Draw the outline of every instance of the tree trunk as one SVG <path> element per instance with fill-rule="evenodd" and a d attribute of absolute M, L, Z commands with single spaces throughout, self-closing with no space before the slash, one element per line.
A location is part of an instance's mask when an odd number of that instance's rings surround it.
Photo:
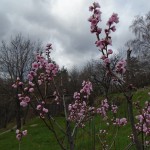
<path fill-rule="evenodd" d="M 133 108 L 132 97 L 128 97 L 127 101 L 128 99 L 128 107 L 129 115 L 131 126 L 132 131 L 134 139 L 136 149 L 139 150 L 143 150 L 141 142 L 139 141 L 137 131 L 136 132 L 134 117 L 133 112 Z"/>
<path fill-rule="evenodd" d="M 17 129 L 21 129 L 21 114 L 20 109 L 21 111 L 20 103 L 18 97 L 18 90 L 17 88 L 16 95 L 16 119 Z"/>
<path fill-rule="evenodd" d="M 74 150 L 74 136 L 71 135 L 71 131 L 70 122 L 67 120 L 66 124 L 67 122 L 66 126 L 67 124 L 67 133 L 68 139 L 70 150 Z"/>

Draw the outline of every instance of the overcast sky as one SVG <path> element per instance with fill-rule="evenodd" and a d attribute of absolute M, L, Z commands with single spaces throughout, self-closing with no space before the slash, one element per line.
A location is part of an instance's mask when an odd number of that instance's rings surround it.
<path fill-rule="evenodd" d="M 88 10 L 89 5 L 90 5 L 95 1 L 91 0 L 0 0 L 0 40 L 8 40 L 11 36 L 15 36 L 16 34 L 21 33 L 25 36 L 29 37 L 32 39 L 36 40 L 40 39 L 44 44 L 51 42 L 53 45 L 54 49 L 52 57 L 55 59 L 60 66 L 64 66 L 70 68 L 75 65 L 82 66 L 84 62 L 93 59 L 99 59 L 100 55 L 97 49 L 94 44 L 96 37 L 90 33 L 90 25 L 87 20 L 91 14 Z M 124 46 L 127 41 L 133 37 L 133 36 L 129 28 L 133 20 L 136 15 L 143 15 L 147 13 L 150 9 L 150 0 L 98 0 L 95 2 L 99 2 L 101 6 L 102 16 L 102 21 L 103 21 L 100 25 L 103 29 L 107 21 L 111 14 L 114 12 L 119 14 L 120 21 L 117 27 L 117 31 L 112 34 L 113 39 L 113 49 L 116 51 Z"/>

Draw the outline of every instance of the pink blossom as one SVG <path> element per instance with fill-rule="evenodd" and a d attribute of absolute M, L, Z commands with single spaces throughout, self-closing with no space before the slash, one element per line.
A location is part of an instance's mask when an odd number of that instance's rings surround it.
<path fill-rule="evenodd" d="M 26 103 L 30 102 L 30 99 L 27 95 L 24 99 L 24 102 L 28 102 Z"/>
<path fill-rule="evenodd" d="M 110 62 L 109 58 L 105 58 L 107 59 L 104 59 L 104 63 L 107 64 L 111 63 Z"/>
<path fill-rule="evenodd" d="M 16 133 L 17 135 L 20 131 L 18 128 L 16 131 Z"/>
<path fill-rule="evenodd" d="M 33 69 L 37 70 L 39 66 L 40 65 L 36 62 L 32 63 L 32 69 Z"/>
<path fill-rule="evenodd" d="M 94 1 L 93 6 L 96 8 L 100 8 L 100 7 L 99 3 L 95 2 Z"/>
<path fill-rule="evenodd" d="M 42 83 L 42 81 L 40 80 L 38 80 L 38 84 L 41 85 Z"/>
<path fill-rule="evenodd" d="M 111 105 L 111 110 L 113 113 L 117 113 L 117 109 L 119 108 L 115 105 Z"/>
<path fill-rule="evenodd" d="M 33 76 L 31 74 L 27 74 L 29 75 L 27 76 L 30 81 L 34 80 L 33 79 Z"/>
<path fill-rule="evenodd" d="M 21 97 L 22 95 L 23 94 L 18 94 L 18 97 Z"/>
<path fill-rule="evenodd" d="M 118 23 L 119 21 L 118 14 L 114 13 L 113 13 L 111 17 L 109 19 L 107 23 L 107 25 L 111 26 L 113 23 Z"/>
<path fill-rule="evenodd" d="M 106 60 L 104 59 L 108 58 L 104 55 L 102 55 L 101 58 L 102 60 Z"/>
<path fill-rule="evenodd" d="M 29 88 L 29 92 L 31 93 L 34 92 L 34 88 Z"/>
<path fill-rule="evenodd" d="M 36 56 L 36 60 L 38 61 L 42 58 L 41 57 L 38 53 Z"/>
<path fill-rule="evenodd" d="M 15 84 L 12 85 L 13 88 L 17 88 L 17 85 Z"/>
<path fill-rule="evenodd" d="M 20 141 L 22 137 L 22 135 L 21 134 L 17 134 L 16 137 L 18 141 Z"/>
<path fill-rule="evenodd" d="M 96 26 L 98 22 L 99 21 L 95 18 L 92 18 L 91 21 L 91 26 Z"/>
<path fill-rule="evenodd" d="M 107 54 L 112 54 L 114 52 L 110 49 L 108 49 Z"/>
<path fill-rule="evenodd" d="M 41 110 L 42 106 L 41 105 L 37 105 L 37 109 L 36 107 L 37 110 Z"/>
<path fill-rule="evenodd" d="M 22 133 L 25 137 L 27 134 L 27 130 L 22 131 Z"/>
<path fill-rule="evenodd" d="M 114 32 L 116 31 L 116 27 L 114 26 L 113 25 L 110 29 Z"/>
<path fill-rule="evenodd" d="M 93 11 L 94 7 L 92 6 L 90 6 L 89 9 L 89 11 Z"/>
<path fill-rule="evenodd" d="M 103 49 L 105 46 L 105 40 L 100 40 L 95 42 L 96 46 L 100 48 L 101 49 Z"/>
<path fill-rule="evenodd" d="M 23 82 L 22 82 L 17 83 L 21 86 L 22 84 L 23 86 Z"/>
<path fill-rule="evenodd" d="M 44 108 L 43 107 L 43 112 L 48 113 L 48 109 Z"/>
<path fill-rule="evenodd" d="M 127 123 L 127 119 L 125 118 L 120 118 L 122 119 L 117 118 L 116 119 L 113 124 L 116 125 L 121 126 L 125 126 Z"/>
<path fill-rule="evenodd" d="M 24 91 L 27 91 L 28 89 L 28 87 L 26 87 L 25 86 Z"/>
<path fill-rule="evenodd" d="M 31 86 L 35 86 L 36 85 L 32 83 L 34 82 L 29 81 L 29 85 Z"/>
<path fill-rule="evenodd" d="M 116 68 L 116 72 L 122 74 L 124 74 L 126 70 L 125 68 L 126 66 L 126 61 L 122 60 L 118 61 L 115 68 Z"/>
<path fill-rule="evenodd" d="M 20 101 L 20 106 L 25 107 L 28 105 L 27 102 L 22 101 L 21 103 Z"/>
<path fill-rule="evenodd" d="M 101 28 L 97 28 L 97 32 L 99 35 L 102 31 L 102 29 Z"/>

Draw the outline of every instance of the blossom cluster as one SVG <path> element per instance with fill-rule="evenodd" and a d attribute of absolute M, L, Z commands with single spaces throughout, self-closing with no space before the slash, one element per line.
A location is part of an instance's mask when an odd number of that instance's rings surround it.
<path fill-rule="evenodd" d="M 92 7 L 91 5 L 88 10 L 93 12 L 92 16 L 87 20 L 91 23 L 91 33 L 96 33 L 97 39 L 97 41 L 95 43 L 96 45 L 102 53 L 102 57 L 101 58 L 107 66 L 108 64 L 109 66 L 110 61 L 108 57 L 109 55 L 113 53 L 112 49 L 108 49 L 107 50 L 108 46 L 112 45 L 112 42 L 110 34 L 112 30 L 114 33 L 116 30 L 116 28 L 114 24 L 117 24 L 119 21 L 118 14 L 114 13 L 112 15 L 107 22 L 107 24 L 105 24 L 109 27 L 104 30 L 106 36 L 105 37 L 100 39 L 99 35 L 101 34 L 102 30 L 102 29 L 98 27 L 98 24 L 101 20 L 101 15 L 100 6 L 99 4 L 94 2 Z"/>
<path fill-rule="evenodd" d="M 54 91 L 53 94 L 54 97 L 55 95 L 55 99 L 54 99 L 57 104 L 61 104 L 60 103 L 59 93 L 56 91 Z"/>
<path fill-rule="evenodd" d="M 47 44 L 46 48 L 45 52 L 46 50 L 47 59 L 41 54 L 37 54 L 36 57 L 36 61 L 32 63 L 32 67 L 31 70 L 27 76 L 28 78 L 28 84 L 24 85 L 23 82 L 22 83 L 18 77 L 16 81 L 12 86 L 14 88 L 20 87 L 22 93 L 18 94 L 18 98 L 20 101 L 20 105 L 24 107 L 26 107 L 29 103 L 31 99 L 31 95 L 34 94 L 35 90 L 35 87 L 40 86 L 44 83 L 52 81 L 53 79 L 56 75 L 58 73 L 59 67 L 57 64 L 50 59 L 50 55 L 49 55 L 52 49 L 52 44 Z M 44 109 L 45 114 L 47 110 Z M 42 112 L 41 115 L 43 114 Z"/>
<path fill-rule="evenodd" d="M 114 13 L 111 16 L 108 20 L 106 24 L 107 25 L 106 29 L 104 29 L 105 36 L 104 38 L 100 38 L 100 34 L 102 33 L 102 29 L 98 27 L 98 24 L 101 20 L 101 15 L 100 6 L 99 4 L 94 2 L 92 6 L 89 7 L 89 11 L 93 12 L 92 13 L 92 15 L 88 20 L 91 24 L 91 33 L 95 33 L 97 38 L 97 41 L 95 43 L 102 55 L 101 57 L 102 61 L 103 59 L 104 65 L 107 69 L 107 75 L 111 74 L 111 75 L 113 74 L 111 69 L 110 68 L 110 55 L 113 54 L 113 50 L 110 48 L 108 47 L 112 46 L 112 39 L 110 34 L 112 33 L 110 32 L 115 32 L 116 30 L 116 28 L 115 23 L 116 25 L 119 21 L 119 19 L 118 14 Z M 126 61 L 122 60 L 119 60 L 115 67 L 115 74 L 123 75 L 125 73 L 126 69 Z M 113 81 L 119 81 L 115 78 L 119 75 L 114 75 L 114 77 Z"/>
<path fill-rule="evenodd" d="M 150 135 L 150 102 L 146 101 L 145 103 L 145 107 L 143 108 L 141 113 L 140 114 L 136 116 L 136 118 L 138 121 L 139 122 L 135 125 L 137 130 L 140 132 L 142 132 L 146 134 L 146 135 Z"/>
<path fill-rule="evenodd" d="M 43 100 L 42 102 L 38 104 L 36 108 L 39 112 L 41 118 L 44 118 L 45 114 L 48 113 L 48 109 L 47 109 L 44 107 L 45 103 Z"/>
<path fill-rule="evenodd" d="M 118 61 L 115 67 L 116 73 L 123 74 L 125 73 L 126 69 L 126 61 L 125 60 L 121 60 L 119 61 Z"/>
<path fill-rule="evenodd" d="M 16 82 L 11 86 L 16 89 L 18 87 L 22 87 L 23 83 L 24 82 L 21 82 L 19 77 L 17 77 Z"/>
<path fill-rule="evenodd" d="M 97 26 L 97 25 L 99 22 L 100 20 L 101 22 L 101 14 L 100 7 L 99 3 L 94 2 L 93 4 L 94 5 L 89 7 L 89 11 L 93 11 L 93 15 L 87 20 L 90 22 L 91 22 L 91 33 L 95 33 L 99 35 L 100 34 L 102 29 Z"/>
<path fill-rule="evenodd" d="M 40 86 L 44 81 L 51 81 L 56 74 L 58 73 L 58 69 L 59 69 L 58 65 L 51 61 L 52 62 L 50 62 L 44 58 L 44 57 L 39 54 L 37 54 L 36 59 L 36 61 L 32 63 L 32 69 L 28 75 L 28 77 L 29 81 L 33 81 L 34 77 L 38 76 L 37 75 L 37 72 L 41 70 L 43 70 L 42 74 L 41 72 L 40 75 L 38 77 L 38 82 Z"/>
<path fill-rule="evenodd" d="M 18 141 L 21 141 L 22 137 L 27 135 L 27 130 L 21 131 L 18 129 L 16 131 L 16 137 Z"/>
<path fill-rule="evenodd" d="M 101 101 L 101 105 L 98 109 L 97 107 L 97 113 L 101 115 L 102 117 L 107 118 L 107 112 L 109 108 L 109 105 L 107 99 Z"/>
<path fill-rule="evenodd" d="M 70 104 L 69 104 L 68 108 L 69 114 L 68 119 L 71 121 L 73 121 L 80 125 L 79 126 L 83 127 L 84 126 L 84 122 L 88 120 L 91 114 L 92 114 L 96 111 L 93 110 L 96 108 L 92 107 L 89 107 L 87 104 L 88 97 L 91 93 L 92 89 L 92 85 L 90 81 L 83 81 L 82 86 L 82 90 L 81 88 L 80 92 L 75 92 L 73 96 L 74 100 L 75 100 L 74 103 Z"/>
<path fill-rule="evenodd" d="M 114 125 L 123 126 L 125 126 L 127 123 L 127 119 L 125 118 L 116 118 L 113 122 Z"/>
<path fill-rule="evenodd" d="M 80 93 L 83 93 L 84 94 L 84 98 L 86 98 L 90 95 L 92 90 L 93 90 L 92 85 L 93 84 L 89 81 L 83 81 L 82 86 L 82 90 L 81 88 Z"/>

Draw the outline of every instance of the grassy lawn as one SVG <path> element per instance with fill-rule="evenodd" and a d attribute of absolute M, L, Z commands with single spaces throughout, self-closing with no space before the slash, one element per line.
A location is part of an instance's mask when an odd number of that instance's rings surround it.
<path fill-rule="evenodd" d="M 78 150 L 93 150 L 95 145 L 96 150 L 101 150 L 102 148 L 100 142 L 99 135 L 98 137 L 99 130 L 107 128 L 110 132 L 109 133 L 106 137 L 107 142 L 112 145 L 111 150 L 123 150 L 126 146 L 126 145 L 130 143 L 128 136 L 131 133 L 129 124 L 126 126 L 119 129 L 113 126 L 106 126 L 106 123 L 98 116 L 96 116 L 93 120 L 87 123 L 85 128 L 83 129 L 78 129 L 76 139 L 75 137 L 76 145 L 75 149 Z M 7 133 L 0 135 L 0 150 L 56 150 L 61 150 L 54 137 L 52 133 L 46 128 L 44 124 L 39 118 L 35 118 L 35 119 L 29 121 L 25 127 L 23 128 L 28 130 L 28 135 L 21 140 L 20 145 L 20 149 L 19 148 L 19 142 L 16 140 L 15 136 L 15 131 L 10 131 Z M 134 91 L 134 95 L 133 99 L 141 101 L 143 105 L 146 100 L 150 100 L 150 96 L 148 96 L 149 89 L 145 89 L 147 90 L 139 90 L 135 92 Z M 119 116 L 124 116 L 125 118 L 127 114 L 126 112 L 126 108 L 127 108 L 125 100 L 121 94 L 115 94 L 111 97 L 115 100 L 116 99 L 120 100 L 120 107 Z M 56 117 L 55 119 L 61 124 L 62 128 L 65 128 L 63 117 Z M 59 138 L 63 138 L 62 134 L 58 131 Z M 4 129 L 0 129 L 0 133 L 4 132 Z M 9 127 L 13 127 L 13 124 L 10 124 Z M 132 147 L 131 149 L 133 150 L 136 148 Z M 117 137 L 116 135 L 115 137 L 116 133 L 117 131 Z M 115 143 L 114 141 L 115 138 Z"/>

